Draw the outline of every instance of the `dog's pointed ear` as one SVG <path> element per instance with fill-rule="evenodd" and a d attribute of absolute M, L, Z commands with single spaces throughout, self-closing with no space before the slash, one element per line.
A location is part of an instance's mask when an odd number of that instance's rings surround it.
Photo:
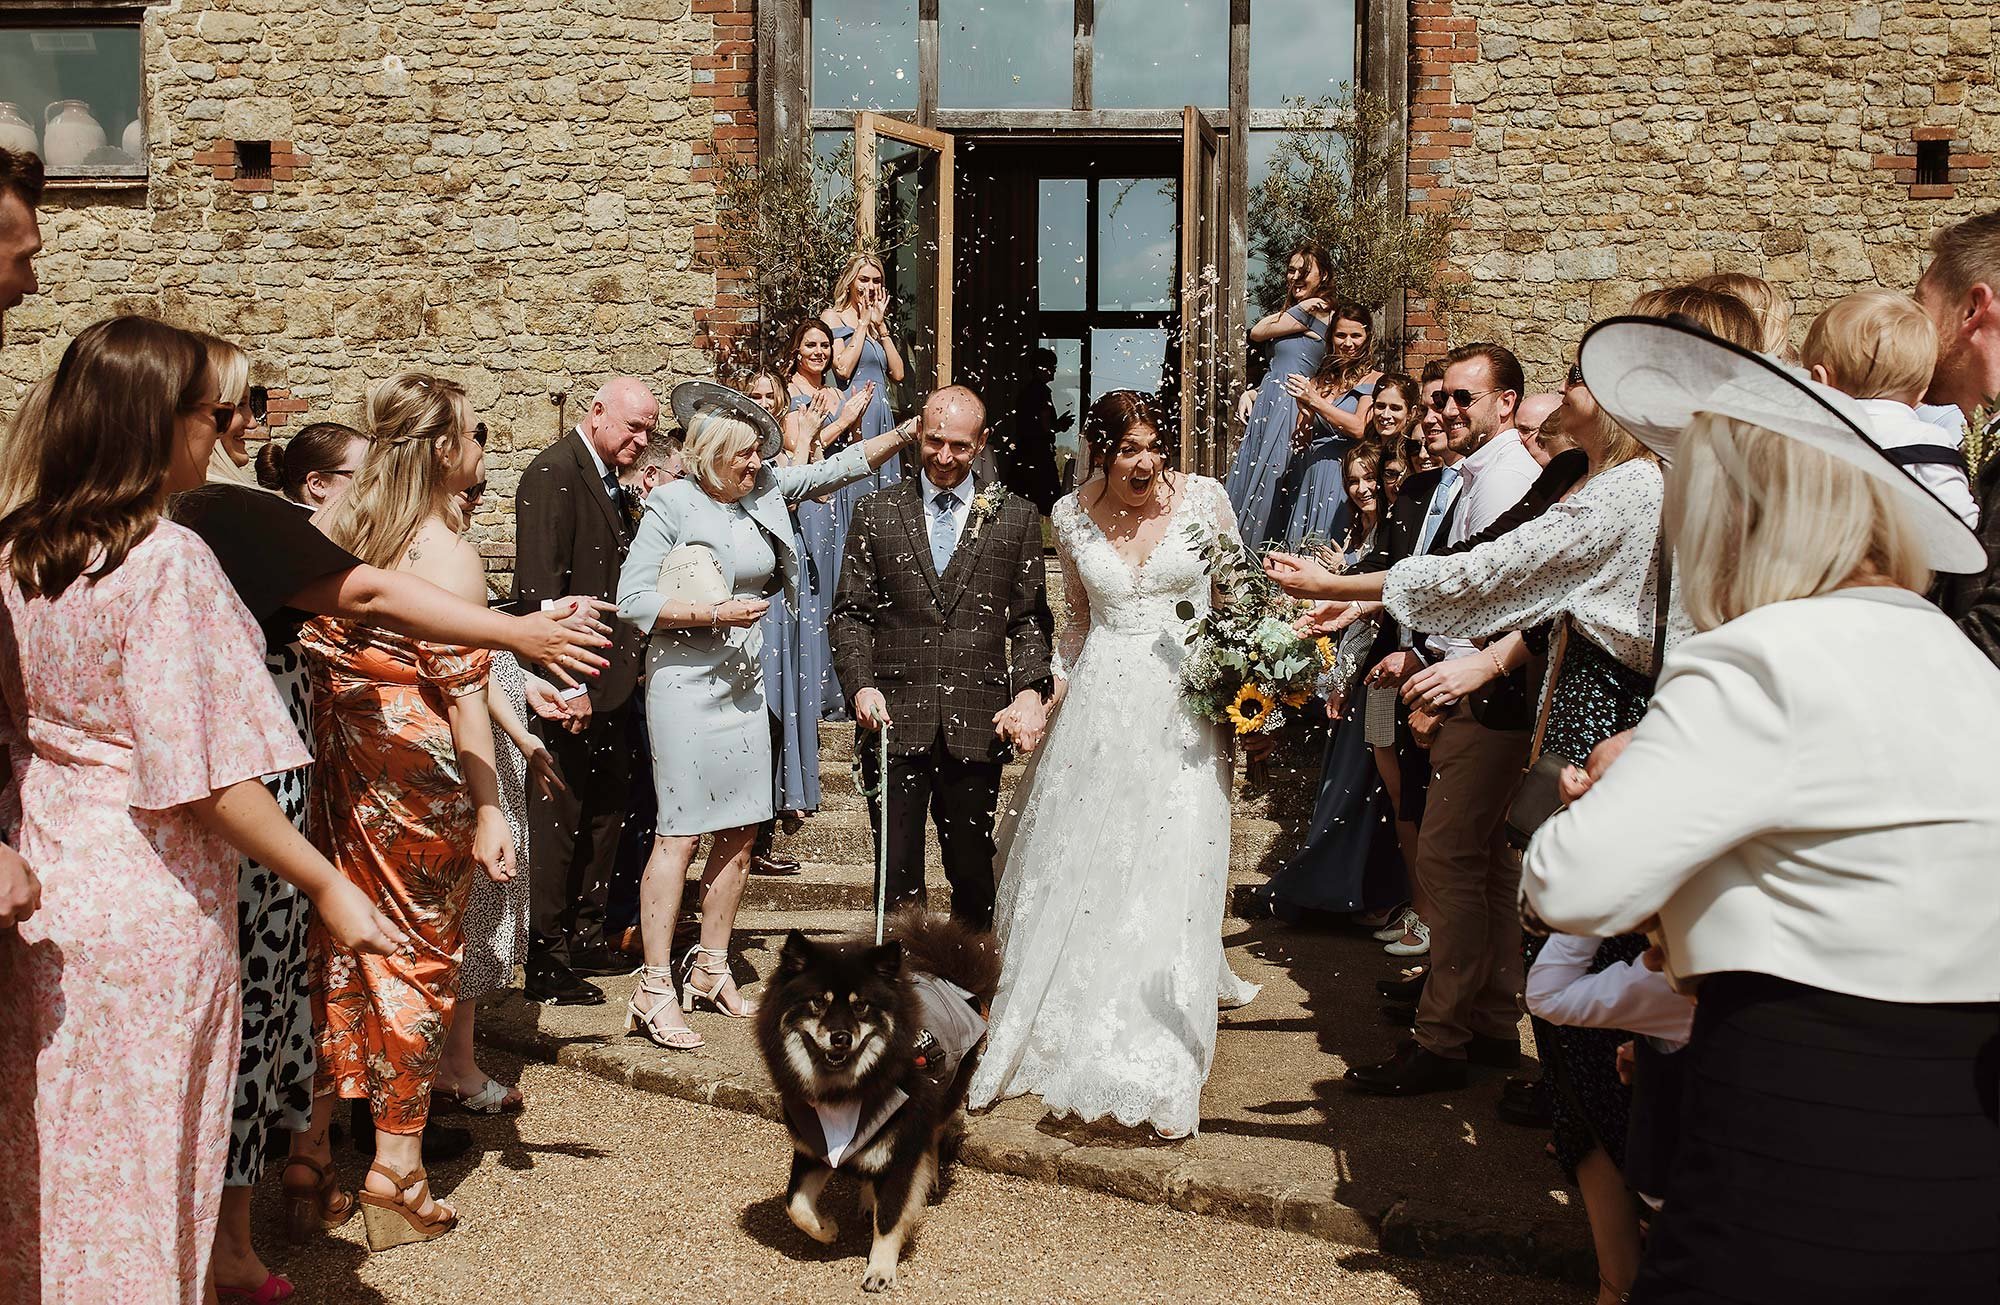
<path fill-rule="evenodd" d="M 787 980 L 803 973 L 810 963 L 816 948 L 799 929 L 795 928 L 788 933 L 781 948 L 776 976 L 781 980 Z"/>
<path fill-rule="evenodd" d="M 868 963 L 884 978 L 894 979 L 900 977 L 903 965 L 903 948 L 899 941 L 892 940 L 882 945 L 871 949 L 867 956 Z"/>

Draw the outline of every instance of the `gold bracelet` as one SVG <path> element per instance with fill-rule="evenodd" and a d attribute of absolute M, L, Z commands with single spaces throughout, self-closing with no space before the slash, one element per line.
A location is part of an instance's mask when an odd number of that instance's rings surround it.
<path fill-rule="evenodd" d="M 1508 672 L 1501 658 L 1495 649 L 1489 646 L 1485 650 L 1496 669 L 1496 675 L 1503 679 Z"/>

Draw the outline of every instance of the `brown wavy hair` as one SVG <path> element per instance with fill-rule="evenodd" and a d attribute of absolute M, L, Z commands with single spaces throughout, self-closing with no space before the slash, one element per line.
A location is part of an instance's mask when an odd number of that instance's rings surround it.
<path fill-rule="evenodd" d="M 1136 426 L 1151 426 L 1157 433 L 1156 448 L 1166 460 L 1165 470 L 1171 487 L 1175 458 L 1174 431 L 1170 430 L 1154 397 L 1134 390 L 1115 390 L 1106 393 L 1092 404 L 1085 417 L 1082 437 L 1088 454 L 1088 471 L 1093 474 L 1108 468 L 1126 434 Z"/>
<path fill-rule="evenodd" d="M 32 423 L 17 423 L 6 457 L 21 464 L 7 479 L 23 490 L 23 501 L 0 521 L 0 545 L 13 578 L 25 597 L 57 598 L 82 576 L 92 583 L 115 570 L 156 525 L 164 505 L 180 414 L 208 402 L 210 381 L 206 351 L 192 334 L 149 318 L 125 315 L 89 326 L 67 347 L 50 383 L 46 401 Z"/>

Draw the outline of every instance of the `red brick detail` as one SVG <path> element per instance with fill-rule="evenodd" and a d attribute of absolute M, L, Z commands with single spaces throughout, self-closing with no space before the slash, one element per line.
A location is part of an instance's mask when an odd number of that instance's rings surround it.
<path fill-rule="evenodd" d="M 1453 0 L 1415 0 L 1410 6 L 1410 77 L 1411 97 L 1407 165 L 1409 210 L 1419 213 L 1443 212 L 1459 197 L 1456 189 L 1437 184 L 1449 176 L 1451 158 L 1472 146 L 1473 110 L 1455 103 L 1453 79 L 1459 65 L 1479 58 L 1477 18 L 1457 14 Z M 1412 372 L 1447 350 L 1446 325 L 1438 320 L 1432 304 L 1412 299 L 1405 310 L 1404 366 Z"/>
<path fill-rule="evenodd" d="M 276 140 L 269 142 L 271 153 L 271 170 L 269 178 L 244 178 L 239 175 L 239 163 L 235 141 L 225 139 L 214 141 L 208 149 L 196 151 L 192 157 L 193 165 L 210 169 L 212 180 L 229 183 L 232 190 L 238 193 L 272 193 L 277 182 L 290 182 L 305 178 L 312 161 L 289 140 Z"/>
<path fill-rule="evenodd" d="M 304 399 L 293 397 L 289 389 L 273 387 L 268 390 L 267 416 L 266 427 L 274 432 L 278 427 L 290 424 L 295 417 L 303 416 L 310 408 Z"/>
<path fill-rule="evenodd" d="M 1947 148 L 1957 143 L 1951 127 L 1916 127 L 1912 132 L 1910 145 L 1894 153 L 1879 153 L 1872 156 L 1872 169 L 1890 173 L 1893 183 L 1908 188 L 1910 198 L 1917 200 L 1951 199 L 1956 197 L 1957 186 L 1972 183 L 1975 174 L 1993 167 L 1993 157 L 1987 153 L 1948 152 L 1946 184 L 1918 184 L 1917 142 L 1947 142 Z"/>
<path fill-rule="evenodd" d="M 758 148 L 758 127 L 752 83 L 755 63 L 754 16 L 755 0 L 692 0 L 692 14 L 709 16 L 713 45 L 692 60 L 697 77 L 692 94 L 708 103 L 713 120 L 709 138 L 696 144 L 692 178 L 714 184 L 736 162 L 755 160 Z M 703 263 L 716 271 L 717 281 L 714 305 L 696 310 L 696 345 L 723 360 L 732 355 L 736 342 L 749 334 L 756 320 L 749 270 L 732 264 L 726 233 L 720 224 L 701 224 L 694 230 L 694 250 Z"/>

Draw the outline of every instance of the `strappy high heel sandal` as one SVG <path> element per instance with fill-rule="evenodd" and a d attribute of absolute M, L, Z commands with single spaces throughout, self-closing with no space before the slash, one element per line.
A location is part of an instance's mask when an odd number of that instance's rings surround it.
<path fill-rule="evenodd" d="M 308 1156 L 299 1155 L 286 1158 L 282 1187 L 285 1204 L 286 1237 L 292 1245 L 302 1245 L 327 1230 L 341 1226 L 350 1219 L 357 1207 L 353 1196 L 341 1190 L 332 1168 Z M 294 1167 L 308 1169 L 313 1175 L 312 1181 L 298 1182 L 290 1176 Z"/>
<path fill-rule="evenodd" d="M 682 1008 L 684 1013 L 691 1013 L 698 1001 L 705 1002 L 726 1017 L 742 1019 L 752 1016 L 756 1010 L 756 1003 L 738 994 L 739 1010 L 731 1010 L 722 1003 L 719 996 L 731 980 L 727 949 L 711 949 L 697 944 L 686 953 L 682 983 Z M 713 978 L 713 985 L 705 989 L 695 980 L 698 973 Z"/>
<path fill-rule="evenodd" d="M 704 1038 L 691 1028 L 659 1025 L 658 1018 L 662 1012 L 673 1007 L 676 1002 L 671 966 L 642 966 L 641 982 L 632 999 L 628 1002 L 627 1035 L 638 1033 L 663 1049 L 678 1051 L 693 1051 L 704 1046 Z M 642 1011 L 638 1003 L 638 995 L 648 995 L 657 998 L 648 1010 Z"/>
<path fill-rule="evenodd" d="M 366 1234 L 371 1251 L 380 1252 L 400 1245 L 431 1240 L 454 1231 L 459 1217 L 450 1207 L 430 1196 L 432 1214 L 421 1214 L 422 1198 L 413 1204 L 405 1198 L 409 1190 L 423 1183 L 428 1197 L 427 1175 L 421 1167 L 409 1174 L 399 1174 L 376 1160 L 369 1172 L 380 1174 L 397 1187 L 393 1197 L 362 1189 L 358 1199 L 363 1212 Z"/>

